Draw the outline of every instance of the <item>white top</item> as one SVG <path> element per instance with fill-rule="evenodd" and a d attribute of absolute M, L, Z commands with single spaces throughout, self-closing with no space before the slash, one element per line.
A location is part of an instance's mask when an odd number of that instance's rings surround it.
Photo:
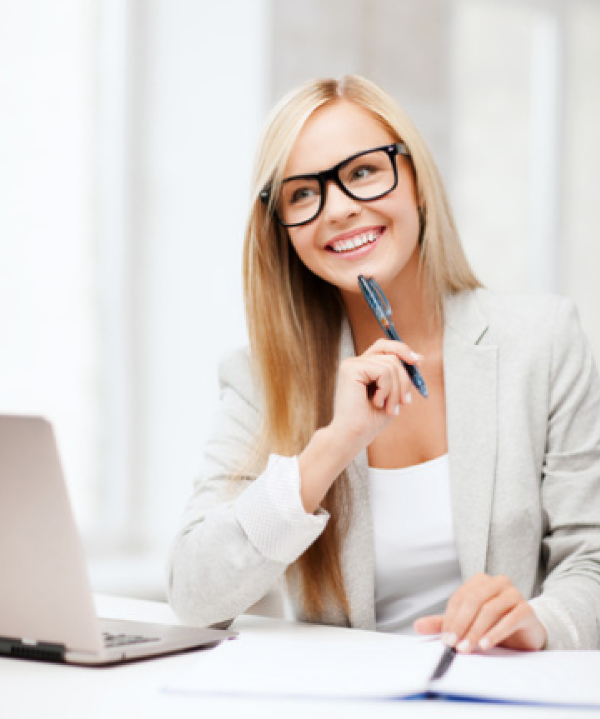
<path fill-rule="evenodd" d="M 433 460 L 404 469 L 383 469 L 369 468 L 369 477 L 374 530 L 375 564 L 375 601 L 377 630 L 400 633 L 415 633 L 411 625 L 415 619 L 426 615 L 443 613 L 447 600 L 462 582 L 452 523 L 450 496 L 450 479 L 448 454 Z"/>

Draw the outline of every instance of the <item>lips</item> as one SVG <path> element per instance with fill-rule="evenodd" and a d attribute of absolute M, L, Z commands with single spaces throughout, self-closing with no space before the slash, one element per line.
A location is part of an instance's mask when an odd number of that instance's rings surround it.
<path fill-rule="evenodd" d="M 339 254 L 354 251 L 366 245 L 371 244 L 377 240 L 382 235 L 383 229 L 381 228 L 369 230 L 349 237 L 341 238 L 333 241 L 327 245 L 327 249 Z"/>

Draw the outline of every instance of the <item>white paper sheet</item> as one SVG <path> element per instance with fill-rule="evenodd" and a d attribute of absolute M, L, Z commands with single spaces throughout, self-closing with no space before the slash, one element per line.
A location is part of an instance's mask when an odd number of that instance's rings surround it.
<path fill-rule="evenodd" d="M 240 638 L 198 654 L 191 668 L 167 681 L 163 689 L 167 693 L 183 696 L 228 697 L 331 699 L 397 699 L 434 693 L 439 695 L 501 702 L 505 701 L 559 706 L 600 707 L 600 651 L 584 651 L 516 652 L 498 649 L 483 654 L 457 655 L 443 678 L 433 682 L 429 681 L 444 651 L 444 646 L 436 639 L 425 639 L 329 627 L 278 622 L 242 630 Z"/>
<path fill-rule="evenodd" d="M 521 652 L 498 649 L 486 654 L 458 656 L 444 677 L 433 684 L 435 690 L 448 695 L 508 701 L 539 703 L 554 705 L 571 705 L 600 707 L 600 651 L 567 651 Z"/>
<path fill-rule="evenodd" d="M 445 648 L 438 642 L 426 642 L 372 633 L 361 633 L 360 639 L 353 642 L 347 638 L 317 639 L 307 642 L 285 637 L 245 635 L 198 656 L 193 668 L 182 675 L 173 677 L 164 688 L 169 692 L 209 695 L 333 698 L 393 698 L 420 694 L 426 689 L 428 681 Z"/>

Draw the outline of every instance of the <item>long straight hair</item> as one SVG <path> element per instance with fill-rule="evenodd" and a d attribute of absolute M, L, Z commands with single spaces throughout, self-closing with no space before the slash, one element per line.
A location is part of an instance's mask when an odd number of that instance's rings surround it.
<path fill-rule="evenodd" d="M 264 399 L 264 409 L 254 459 L 263 467 L 270 452 L 290 456 L 300 454 L 317 429 L 331 422 L 344 307 L 338 290 L 309 271 L 299 259 L 284 229 L 274 220 L 273 211 L 289 154 L 308 117 L 320 106 L 344 99 L 366 110 L 410 151 L 422 224 L 420 261 L 422 274 L 441 314 L 444 295 L 479 286 L 462 249 L 440 175 L 420 135 L 405 113 L 390 96 L 365 78 L 348 75 L 340 80 L 324 79 L 308 82 L 283 98 L 269 116 L 257 152 L 251 190 L 251 208 L 246 230 L 243 260 L 244 293 L 251 357 Z M 309 618 L 317 620 L 327 606 L 336 605 L 349 617 L 350 613 L 341 569 L 341 549 L 351 510 L 351 494 L 345 470 L 332 485 L 321 505 L 331 514 L 325 531 L 295 564 L 303 592 L 304 613 Z M 266 186 L 270 188 L 269 202 L 265 204 L 259 196 Z"/>

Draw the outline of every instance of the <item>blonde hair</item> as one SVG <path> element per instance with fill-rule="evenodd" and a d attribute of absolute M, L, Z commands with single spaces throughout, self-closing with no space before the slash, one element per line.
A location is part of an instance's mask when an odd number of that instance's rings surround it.
<path fill-rule="evenodd" d="M 407 145 L 413 165 L 418 203 L 422 221 L 421 250 L 421 270 L 441 314 L 443 298 L 447 294 L 479 286 L 462 249 L 440 175 L 431 156 L 413 123 L 393 99 L 374 84 L 360 76 L 347 76 L 339 80 L 323 79 L 307 82 L 287 95 L 276 105 L 266 123 L 257 153 L 251 189 L 251 209 L 246 229 L 243 262 L 244 291 L 251 355 L 264 397 L 264 412 L 256 452 L 259 463 L 265 464 L 267 455 L 272 452 L 290 456 L 301 452 L 317 429 L 331 421 L 343 310 L 338 290 L 311 273 L 298 258 L 285 231 L 273 218 L 273 209 L 290 152 L 306 121 L 318 107 L 344 99 L 364 108 L 398 140 Z M 307 618 L 318 619 L 330 599 L 348 615 L 349 609 L 343 583 L 340 558 L 341 545 L 347 526 L 351 499 L 345 471 L 333 484 L 323 502 L 331 516 L 325 531 L 297 562 Z M 261 193 L 268 186 L 269 202 L 261 200 Z"/>

